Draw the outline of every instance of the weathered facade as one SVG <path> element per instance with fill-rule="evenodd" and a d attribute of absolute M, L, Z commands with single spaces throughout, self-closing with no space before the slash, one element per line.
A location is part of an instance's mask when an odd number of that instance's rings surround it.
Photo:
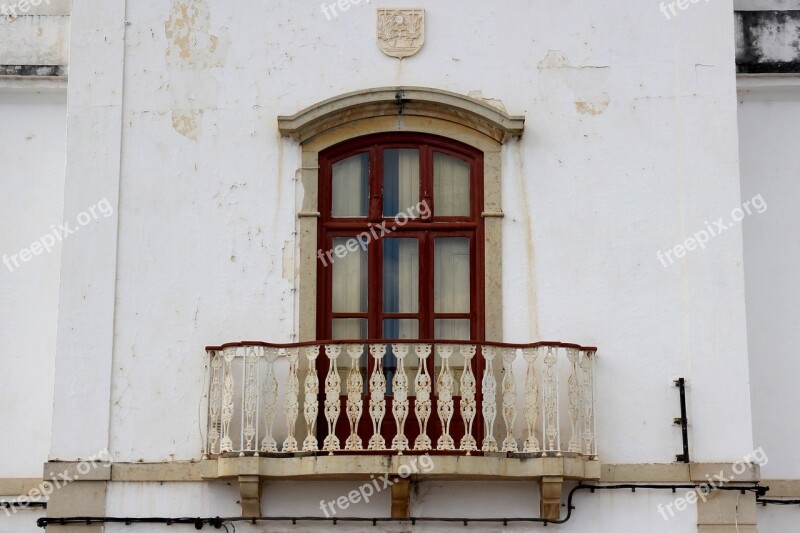
<path fill-rule="evenodd" d="M 797 343 L 798 199 L 800 86 L 799 3 L 779 0 L 592 3 L 510 0 L 501 4 L 444 0 L 388 5 L 365 1 L 252 3 L 230 0 L 25 0 L 0 5 L 0 151 L 2 158 L 0 309 L 5 352 L 0 380 L 4 437 L 0 442 L 0 532 L 38 531 L 37 522 L 59 531 L 163 531 L 235 521 L 237 531 L 327 531 L 335 522 L 346 531 L 407 530 L 525 531 L 545 525 L 565 531 L 791 532 L 796 509 L 755 503 L 800 500 L 794 389 L 800 366 L 791 355 Z M 184 525 L 165 521 L 198 516 Z"/>

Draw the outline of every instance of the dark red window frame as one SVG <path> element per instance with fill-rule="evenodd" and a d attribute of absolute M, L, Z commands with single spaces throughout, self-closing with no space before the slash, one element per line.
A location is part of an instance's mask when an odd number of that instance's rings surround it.
<path fill-rule="evenodd" d="M 412 148 L 420 151 L 420 199 L 427 202 L 431 216 L 394 227 L 390 237 L 417 237 L 419 245 L 419 307 L 416 313 L 383 313 L 382 244 L 386 237 L 370 241 L 368 248 L 368 308 L 366 313 L 332 313 L 332 268 L 318 259 L 317 280 L 318 294 L 317 317 L 317 339 L 331 339 L 333 318 L 366 318 L 368 322 L 367 340 L 383 340 L 383 318 L 419 318 L 419 341 L 434 342 L 434 318 L 470 318 L 470 340 L 484 341 L 484 244 L 483 201 L 483 153 L 465 144 L 435 135 L 411 133 L 394 133 L 364 136 L 328 148 L 319 155 L 319 201 L 318 247 L 323 253 L 332 249 L 334 237 L 352 237 L 368 229 L 370 224 L 380 224 L 385 221 L 390 228 L 395 218 L 383 216 L 383 149 Z M 470 311 L 467 315 L 434 313 L 434 238 L 443 236 L 470 238 Z M 332 169 L 335 162 L 363 152 L 369 152 L 369 193 L 368 216 L 364 218 L 332 217 Z M 438 152 L 464 160 L 470 165 L 470 216 L 433 216 L 436 200 L 433 193 L 433 154 Z M 394 419 L 390 415 L 384 419 L 381 432 L 388 442 L 396 432 Z M 368 417 L 361 416 L 358 431 L 364 442 L 370 437 L 371 427 Z M 466 430 L 456 416 L 451 427 L 451 434 L 457 443 Z M 335 432 L 343 442 L 349 431 L 346 417 L 340 417 Z M 435 414 L 429 421 L 429 435 L 440 435 L 443 429 Z M 483 437 L 482 416 L 479 408 L 474 428 L 479 443 Z M 326 375 L 329 369 L 327 358 L 320 357 L 317 361 L 319 375 Z M 472 361 L 474 375 L 481 375 L 483 365 L 480 357 L 474 357 Z M 427 359 L 428 372 L 436 382 L 434 355 Z M 407 423 L 406 434 L 413 443 L 417 430 L 413 423 Z M 365 380 L 372 373 L 375 362 L 368 356 Z M 320 408 L 317 427 L 320 432 L 326 425 Z M 392 397 L 387 395 L 387 412 L 391 412 Z M 455 411 L 460 410 L 460 398 L 455 396 Z M 416 397 L 409 395 L 411 413 Z M 366 386 L 363 411 L 367 412 Z M 480 395 L 481 384 L 477 383 L 477 391 Z M 342 361 L 343 366 L 349 366 L 349 361 Z M 343 411 L 345 396 L 341 397 Z"/>
<path fill-rule="evenodd" d="M 368 318 L 368 339 L 378 340 L 383 338 L 383 318 L 419 318 L 419 339 L 430 340 L 434 338 L 434 318 L 469 318 L 471 322 L 470 340 L 484 341 L 484 227 L 482 215 L 483 207 L 483 153 L 465 144 L 435 135 L 411 133 L 392 133 L 371 135 L 350 140 L 327 149 L 319 154 L 319 207 L 318 246 L 323 252 L 331 250 L 334 237 L 352 237 L 369 229 L 369 225 L 387 222 L 386 227 L 391 228 L 395 218 L 383 216 L 383 149 L 408 148 L 418 149 L 420 154 L 420 199 L 428 204 L 431 216 L 424 219 L 408 221 L 404 226 L 397 225 L 389 235 L 393 237 L 415 237 L 419 239 L 420 268 L 419 275 L 419 308 L 417 313 L 384 313 L 382 302 L 382 239 L 373 240 L 368 246 L 368 309 L 366 313 L 332 313 L 332 268 L 318 261 L 317 339 L 332 339 L 332 318 Z M 434 314 L 433 242 L 434 237 L 466 237 L 470 239 L 470 314 Z M 368 216 L 363 218 L 332 217 L 332 168 L 334 163 L 360 153 L 369 152 L 369 201 Z M 436 200 L 433 194 L 433 154 L 438 152 L 461 159 L 470 164 L 470 216 L 433 216 Z"/>

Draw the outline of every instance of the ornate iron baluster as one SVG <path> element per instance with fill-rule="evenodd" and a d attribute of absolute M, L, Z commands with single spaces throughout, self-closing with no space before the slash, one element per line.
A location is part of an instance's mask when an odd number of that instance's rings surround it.
<path fill-rule="evenodd" d="M 535 370 L 535 364 L 538 354 L 538 348 L 524 348 L 522 351 L 524 359 L 528 362 L 525 383 L 525 399 L 524 414 L 526 422 L 528 435 L 524 442 L 523 447 L 523 452 L 540 452 L 540 446 L 539 442 L 535 435 L 535 429 L 540 407 L 538 381 Z"/>
<path fill-rule="evenodd" d="M 404 425 L 409 412 L 408 389 L 409 381 L 404 366 L 404 361 L 409 351 L 409 344 L 392 344 L 392 351 L 397 360 L 397 369 L 392 381 L 393 398 L 392 409 L 397 428 L 397 434 L 392 440 L 392 449 L 397 450 L 401 455 L 404 450 L 409 450 L 409 442 L 404 433 Z"/>
<path fill-rule="evenodd" d="M 223 350 L 224 357 L 223 376 L 223 383 L 221 415 L 222 424 L 222 437 L 220 445 L 220 453 L 229 452 L 233 451 L 233 444 L 230 435 L 230 425 L 233 415 L 234 378 L 233 377 L 232 362 L 235 357 L 236 351 L 236 347 L 228 347 Z"/>
<path fill-rule="evenodd" d="M 594 420 L 593 397 L 593 358 L 594 352 L 585 351 L 580 362 L 580 367 L 583 375 L 582 394 L 582 398 L 584 429 L 583 433 L 584 449 L 584 454 L 594 456 Z"/>
<path fill-rule="evenodd" d="M 437 398 L 437 410 L 442 426 L 442 433 L 437 441 L 437 450 L 455 450 L 454 442 L 449 433 L 450 425 L 454 411 L 453 392 L 454 378 L 451 370 L 449 366 L 449 359 L 453 352 L 454 348 L 452 345 L 444 345 L 438 344 L 436 348 L 442 361 L 442 367 L 437 382 L 438 391 Z"/>
<path fill-rule="evenodd" d="M 547 346 L 544 360 L 545 364 L 544 385 L 544 438 L 546 441 L 545 452 L 542 456 L 547 456 L 546 451 L 551 451 L 556 450 L 556 443 L 558 435 L 557 405 L 558 403 L 558 386 L 556 373 L 557 353 L 557 347 Z"/>
<path fill-rule="evenodd" d="M 460 381 L 461 391 L 461 397 L 460 412 L 465 425 L 465 433 L 460 442 L 460 449 L 467 451 L 467 456 L 472 451 L 477 451 L 477 444 L 475 439 L 472 434 L 472 428 L 476 413 L 476 381 L 471 368 L 471 361 L 476 352 L 476 345 L 461 345 L 460 352 L 464 359 L 464 369 L 462 373 Z"/>
<path fill-rule="evenodd" d="M 298 444 L 295 437 L 296 425 L 299 409 L 299 381 L 297 373 L 298 369 L 299 353 L 299 348 L 295 347 L 287 350 L 287 355 L 290 366 L 285 399 L 285 412 L 287 428 L 287 435 L 282 447 L 282 452 L 286 453 L 298 451 Z"/>
<path fill-rule="evenodd" d="M 363 345 L 354 344 L 352 345 L 347 345 L 346 349 L 351 360 L 351 366 L 347 380 L 347 394 L 346 411 L 350 426 L 350 434 L 346 441 L 345 450 L 363 450 L 362 441 L 358 433 L 358 425 L 363 409 L 362 397 L 363 391 L 363 383 L 360 371 L 360 358 L 363 352 Z"/>
<path fill-rule="evenodd" d="M 274 348 L 265 348 L 266 372 L 264 386 L 264 412 L 265 434 L 261 444 L 261 452 L 278 453 L 277 442 L 273 434 L 273 429 L 278 409 L 278 383 L 275 376 L 274 363 L 277 359 L 279 355 L 285 354 L 285 349 L 280 349 L 280 354 L 278 349 Z"/>
<path fill-rule="evenodd" d="M 220 436 L 220 411 L 221 389 L 221 370 L 223 362 L 222 356 L 217 351 L 209 351 L 210 359 L 210 364 L 212 372 L 209 396 L 209 412 L 208 441 L 207 454 L 213 454 L 217 453 L 217 446 Z"/>
<path fill-rule="evenodd" d="M 494 424 L 497 412 L 496 397 L 496 381 L 493 369 L 493 361 L 496 356 L 497 348 L 493 346 L 482 346 L 482 353 L 486 364 L 482 381 L 482 389 L 483 399 L 482 412 L 486 429 L 484 438 L 482 444 L 482 451 L 487 452 L 492 452 L 497 451 L 497 442 L 493 434 Z"/>
<path fill-rule="evenodd" d="M 307 431 L 307 435 L 303 443 L 303 451 L 318 451 L 318 441 L 315 434 L 315 426 L 319 408 L 318 406 L 319 380 L 317 374 L 315 361 L 319 355 L 320 345 L 307 346 L 305 351 L 307 360 L 309 364 L 309 369 L 305 379 L 304 406 L 304 416 L 306 423 Z"/>
<path fill-rule="evenodd" d="M 342 351 L 340 345 L 325 345 L 325 353 L 329 360 L 329 367 L 325 383 L 325 390 L 326 394 L 325 405 L 325 415 L 328 425 L 328 434 L 324 440 L 323 445 L 323 450 L 332 452 L 340 449 L 340 445 L 339 440 L 335 433 L 336 425 L 341 409 L 339 397 L 340 396 L 341 380 L 339 375 L 336 361 Z"/>
<path fill-rule="evenodd" d="M 518 452 L 518 447 L 517 442 L 513 435 L 513 427 L 516 415 L 516 387 L 515 378 L 513 372 L 513 362 L 516 357 L 516 348 L 502 348 L 504 376 L 502 381 L 503 395 L 503 417 L 506 427 L 506 437 L 503 442 L 502 447 L 502 452 Z"/>
<path fill-rule="evenodd" d="M 415 440 L 414 450 L 431 450 L 431 440 L 427 433 L 427 424 L 432 410 L 431 403 L 432 384 L 430 376 L 427 369 L 426 360 L 431 353 L 432 344 L 418 344 L 415 348 L 419 360 L 415 383 L 416 398 L 415 405 L 415 412 L 419 425 L 420 433 Z"/>
<path fill-rule="evenodd" d="M 381 434 L 381 427 L 386 409 L 386 381 L 383 371 L 383 358 L 386 352 L 386 344 L 374 344 L 369 347 L 370 353 L 375 361 L 375 366 L 370 379 L 370 399 L 369 403 L 370 415 L 373 426 L 373 434 L 369 441 L 368 446 L 368 450 L 385 450 L 385 441 Z"/>
<path fill-rule="evenodd" d="M 240 452 L 240 456 L 245 456 L 244 451 L 252 451 L 254 447 L 254 439 L 256 435 L 256 424 L 258 397 L 258 361 L 259 359 L 254 346 L 245 347 L 246 358 L 245 361 L 245 388 L 243 401 L 244 405 L 244 421 L 243 434 L 245 442 L 244 450 Z"/>
<path fill-rule="evenodd" d="M 580 394 L 577 373 L 577 364 L 579 356 L 579 352 L 577 348 L 568 348 L 566 349 L 567 357 L 570 363 L 570 374 L 568 380 L 568 409 L 572 431 L 568 446 L 568 452 L 581 452 L 581 441 L 579 420 L 580 408 Z"/>

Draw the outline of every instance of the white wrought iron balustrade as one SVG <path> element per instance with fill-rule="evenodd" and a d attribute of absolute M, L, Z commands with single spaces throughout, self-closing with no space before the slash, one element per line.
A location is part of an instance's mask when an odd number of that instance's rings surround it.
<path fill-rule="evenodd" d="M 351 453 L 426 451 L 433 450 L 466 455 L 484 452 L 531 453 L 543 456 L 579 456 L 597 459 L 593 376 L 596 348 L 550 341 L 517 346 L 498 342 L 405 341 L 323 341 L 285 345 L 256 342 L 242 342 L 207 348 L 209 373 L 206 457 L 225 455 L 256 455 L 304 452 Z M 387 353 L 393 358 L 391 370 L 386 363 Z"/>

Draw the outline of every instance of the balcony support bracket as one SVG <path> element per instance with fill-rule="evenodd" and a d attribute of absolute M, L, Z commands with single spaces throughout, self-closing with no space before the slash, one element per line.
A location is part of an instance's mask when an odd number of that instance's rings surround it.
<path fill-rule="evenodd" d="M 411 483 L 409 479 L 401 478 L 397 477 L 394 481 L 394 483 L 391 487 L 391 518 L 410 518 L 410 491 Z"/>
<path fill-rule="evenodd" d="M 540 504 L 540 517 L 544 519 L 553 520 L 558 520 L 560 517 L 560 509 L 564 477 L 559 477 L 547 476 L 540 479 L 540 493 L 541 497 Z"/>
<path fill-rule="evenodd" d="M 255 475 L 239 475 L 240 497 L 240 502 L 242 513 L 242 517 L 257 517 L 261 516 L 261 485 L 259 476 Z"/>

